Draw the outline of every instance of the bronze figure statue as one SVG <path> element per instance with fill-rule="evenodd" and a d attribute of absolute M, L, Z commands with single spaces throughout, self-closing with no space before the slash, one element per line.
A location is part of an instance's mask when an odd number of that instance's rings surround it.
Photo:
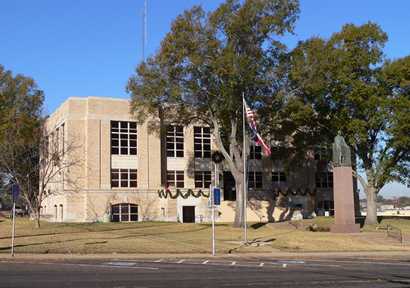
<path fill-rule="evenodd" d="M 337 136 L 335 137 L 332 149 L 333 151 L 333 166 L 336 167 L 347 166 L 351 167 L 351 153 L 350 148 L 345 141 L 345 140 L 341 134 L 340 130 Z"/>

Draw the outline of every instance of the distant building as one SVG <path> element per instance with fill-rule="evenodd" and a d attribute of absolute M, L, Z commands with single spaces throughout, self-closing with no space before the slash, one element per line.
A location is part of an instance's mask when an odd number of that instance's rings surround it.
<path fill-rule="evenodd" d="M 141 221 L 148 220 L 190 222 L 198 222 L 209 221 L 210 214 L 208 206 L 209 185 L 213 182 L 214 174 L 211 153 L 216 150 L 210 128 L 200 124 L 188 126 L 166 125 L 159 123 L 163 129 L 152 129 L 153 122 L 137 123 L 130 113 L 129 100 L 98 97 L 72 97 L 62 104 L 47 120 L 50 142 L 59 147 L 63 147 L 68 142 L 73 141 L 79 147 L 74 156 L 82 160 L 82 165 L 68 169 L 47 187 L 53 194 L 42 203 L 42 216 L 52 221 L 71 221 L 80 222 L 103 221 Z M 302 168 L 295 168 L 287 173 L 280 160 L 275 159 L 275 152 L 272 159 L 263 157 L 260 147 L 252 146 L 249 158 L 249 171 L 248 178 L 249 190 L 248 221 L 275 221 L 287 219 L 294 209 L 301 209 L 306 213 L 333 214 L 333 177 L 329 163 L 330 155 L 327 147 L 319 147 L 306 161 Z M 222 200 L 218 215 L 218 221 L 223 222 L 233 221 L 236 194 L 234 180 L 226 166 L 221 173 Z M 64 179 L 76 179 L 75 187 L 68 185 Z"/>

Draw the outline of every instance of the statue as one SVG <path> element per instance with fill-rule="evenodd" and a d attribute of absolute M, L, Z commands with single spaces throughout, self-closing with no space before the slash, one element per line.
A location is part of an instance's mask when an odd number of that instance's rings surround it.
<path fill-rule="evenodd" d="M 360 233 L 360 225 L 355 223 L 354 206 L 353 179 L 352 175 L 353 171 L 351 166 L 352 162 L 350 149 L 339 131 L 337 136 L 335 137 L 333 145 L 333 193 L 334 205 L 335 221 L 331 228 L 331 232 L 336 233 Z"/>
<path fill-rule="evenodd" d="M 351 167 L 351 153 L 350 148 L 345 141 L 345 140 L 342 135 L 341 137 L 341 132 L 339 131 L 337 136 L 335 137 L 333 145 L 333 166 L 336 167 L 341 167 L 346 166 Z"/>

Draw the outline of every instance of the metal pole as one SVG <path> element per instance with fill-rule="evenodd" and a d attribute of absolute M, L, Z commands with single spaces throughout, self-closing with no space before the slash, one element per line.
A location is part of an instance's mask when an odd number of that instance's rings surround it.
<path fill-rule="evenodd" d="M 147 38 L 147 0 L 144 0 L 143 17 L 143 23 L 142 47 L 142 60 L 145 61 L 145 53 Z"/>
<path fill-rule="evenodd" d="M 14 246 L 15 230 L 15 209 L 16 209 L 15 205 L 15 201 L 13 201 L 12 218 L 12 234 L 11 251 L 11 256 L 14 256 Z"/>
<path fill-rule="evenodd" d="M 210 189 L 211 205 L 211 209 L 212 227 L 212 256 L 215 256 L 216 252 L 215 254 L 215 213 L 214 208 L 215 210 L 214 199 L 214 194 L 212 190 L 212 186 L 210 184 Z"/>
<path fill-rule="evenodd" d="M 244 233 L 244 241 L 245 245 L 248 242 L 247 237 L 247 186 L 246 179 L 247 175 L 246 158 L 246 123 L 245 116 L 246 118 L 245 104 L 244 106 L 245 101 L 244 97 L 244 93 L 242 93 L 243 99 L 243 151 L 242 155 L 243 159 L 243 201 L 244 201 L 243 205 Z"/>

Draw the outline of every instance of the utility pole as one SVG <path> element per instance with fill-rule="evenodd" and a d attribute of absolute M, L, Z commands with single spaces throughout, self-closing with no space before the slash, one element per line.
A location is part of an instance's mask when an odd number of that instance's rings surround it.
<path fill-rule="evenodd" d="M 142 43 L 142 61 L 145 61 L 145 52 L 147 40 L 147 3 L 148 5 L 147 0 L 144 0 L 143 17 L 142 16 L 143 20 Z"/>

